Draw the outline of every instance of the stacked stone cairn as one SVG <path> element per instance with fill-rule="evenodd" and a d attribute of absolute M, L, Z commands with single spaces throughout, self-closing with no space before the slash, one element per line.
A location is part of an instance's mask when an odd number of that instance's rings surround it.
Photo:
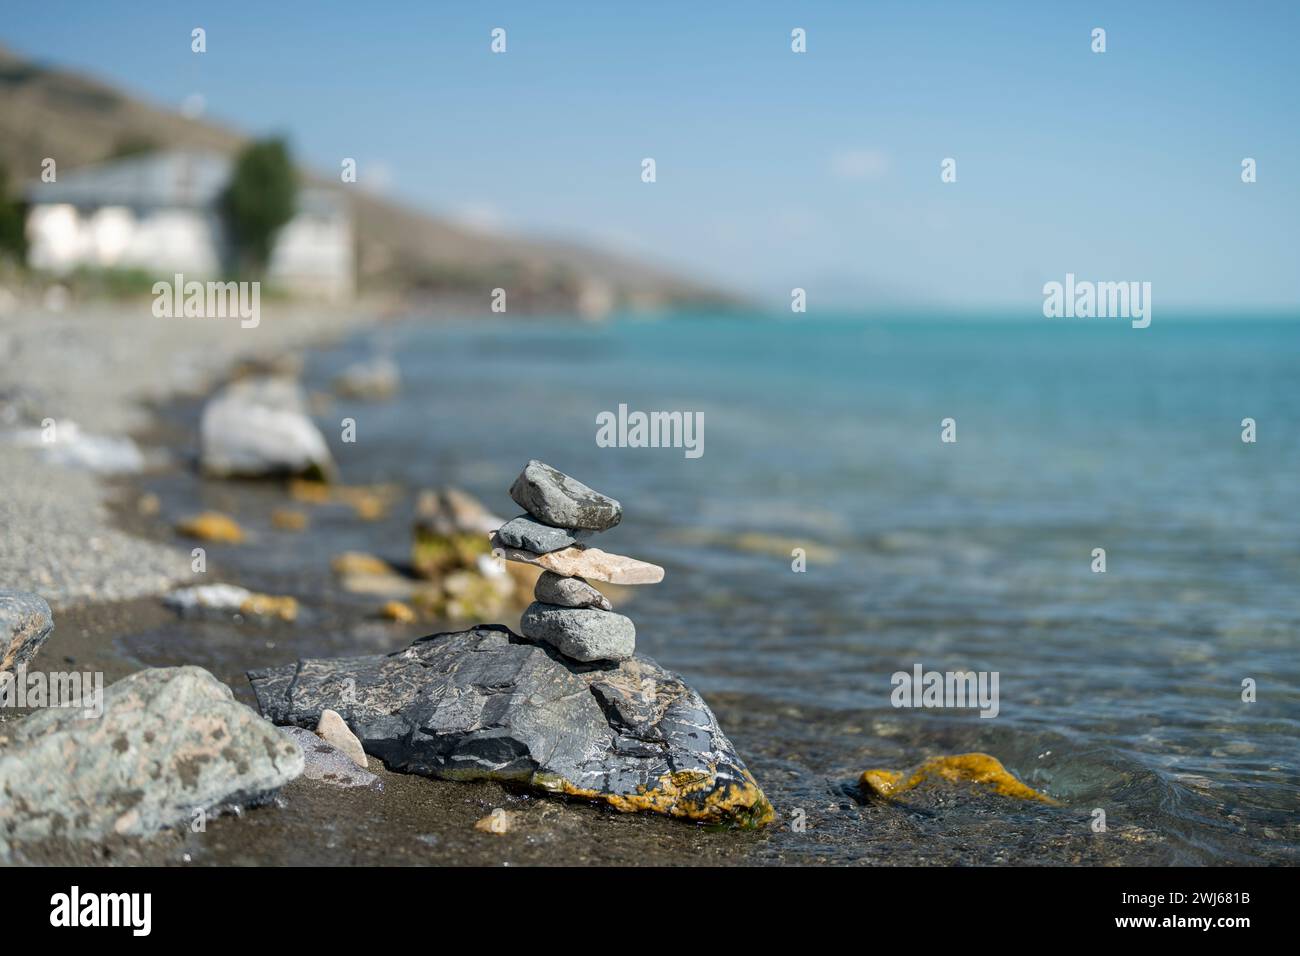
<path fill-rule="evenodd" d="M 635 650 L 635 626 L 629 617 L 614 613 L 610 603 L 587 579 L 621 585 L 657 584 L 664 576 L 662 567 L 596 549 L 584 544 L 592 535 L 618 525 L 622 516 L 621 504 L 540 461 L 531 460 L 513 484 L 509 495 L 527 512 L 503 524 L 490 538 L 494 551 L 507 559 L 543 568 L 534 589 L 535 601 L 522 613 L 520 629 L 525 638 L 547 644 L 566 657 L 579 662 L 620 661 L 631 658 Z"/>

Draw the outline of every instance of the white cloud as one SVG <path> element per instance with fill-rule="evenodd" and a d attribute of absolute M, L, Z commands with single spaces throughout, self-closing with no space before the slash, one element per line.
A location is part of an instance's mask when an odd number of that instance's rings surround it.
<path fill-rule="evenodd" d="M 835 151 L 830 158 L 830 170 L 836 178 L 847 180 L 856 180 L 877 179 L 883 176 L 889 168 L 889 159 L 882 151 L 874 149 L 848 149 Z"/>

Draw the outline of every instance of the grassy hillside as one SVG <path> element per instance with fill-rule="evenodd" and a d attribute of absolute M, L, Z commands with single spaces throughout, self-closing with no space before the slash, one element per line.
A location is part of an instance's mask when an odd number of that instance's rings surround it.
<path fill-rule="evenodd" d="M 357 231 L 361 290 L 481 295 L 497 285 L 511 288 L 511 303 L 522 302 L 537 308 L 565 308 L 603 292 L 616 304 L 654 308 L 668 305 L 733 303 L 735 298 L 708 285 L 572 244 L 481 234 L 397 204 L 308 174 L 311 181 L 339 189 L 352 203 Z M 55 157 L 62 171 L 144 148 L 204 148 L 231 154 L 246 141 L 240 133 L 202 120 L 192 120 L 142 101 L 90 77 L 38 65 L 0 46 L 0 162 L 8 166 L 11 187 L 37 177 L 42 157 Z"/>

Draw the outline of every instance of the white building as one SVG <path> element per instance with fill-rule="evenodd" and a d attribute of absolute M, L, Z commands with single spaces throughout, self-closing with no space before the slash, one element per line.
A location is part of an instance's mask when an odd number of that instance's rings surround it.
<path fill-rule="evenodd" d="M 232 160 L 216 153 L 170 151 L 143 154 L 60 173 L 56 182 L 33 181 L 26 189 L 29 211 L 26 224 L 29 266 L 61 275 L 80 267 L 142 269 L 168 279 L 176 272 L 197 280 L 221 279 L 230 244 L 217 204 L 234 168 Z M 343 197 L 322 188 L 299 188 L 296 215 L 278 232 L 265 281 L 292 292 L 341 299 L 354 292 L 355 256 L 351 217 Z"/>

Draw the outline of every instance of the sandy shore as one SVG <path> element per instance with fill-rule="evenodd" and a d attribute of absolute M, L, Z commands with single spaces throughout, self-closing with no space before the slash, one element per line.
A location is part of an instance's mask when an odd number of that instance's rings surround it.
<path fill-rule="evenodd" d="M 267 361 L 309 345 L 318 345 L 376 322 L 376 309 L 267 303 L 257 328 L 242 328 L 236 319 L 155 318 L 147 301 L 116 306 L 71 304 L 60 313 L 25 307 L 0 318 L 0 434 L 41 428 L 42 421 L 75 422 L 82 433 L 107 438 L 125 438 L 148 427 L 151 411 L 174 396 L 202 394 L 241 360 Z M 50 462 L 44 448 L 26 448 L 7 442 L 0 445 L 0 585 L 41 593 L 54 608 L 88 602 L 117 601 L 158 593 L 188 576 L 188 554 L 181 549 L 141 540 L 111 526 L 106 509 L 110 486 L 101 474 Z M 147 457 L 165 450 L 143 448 Z"/>

